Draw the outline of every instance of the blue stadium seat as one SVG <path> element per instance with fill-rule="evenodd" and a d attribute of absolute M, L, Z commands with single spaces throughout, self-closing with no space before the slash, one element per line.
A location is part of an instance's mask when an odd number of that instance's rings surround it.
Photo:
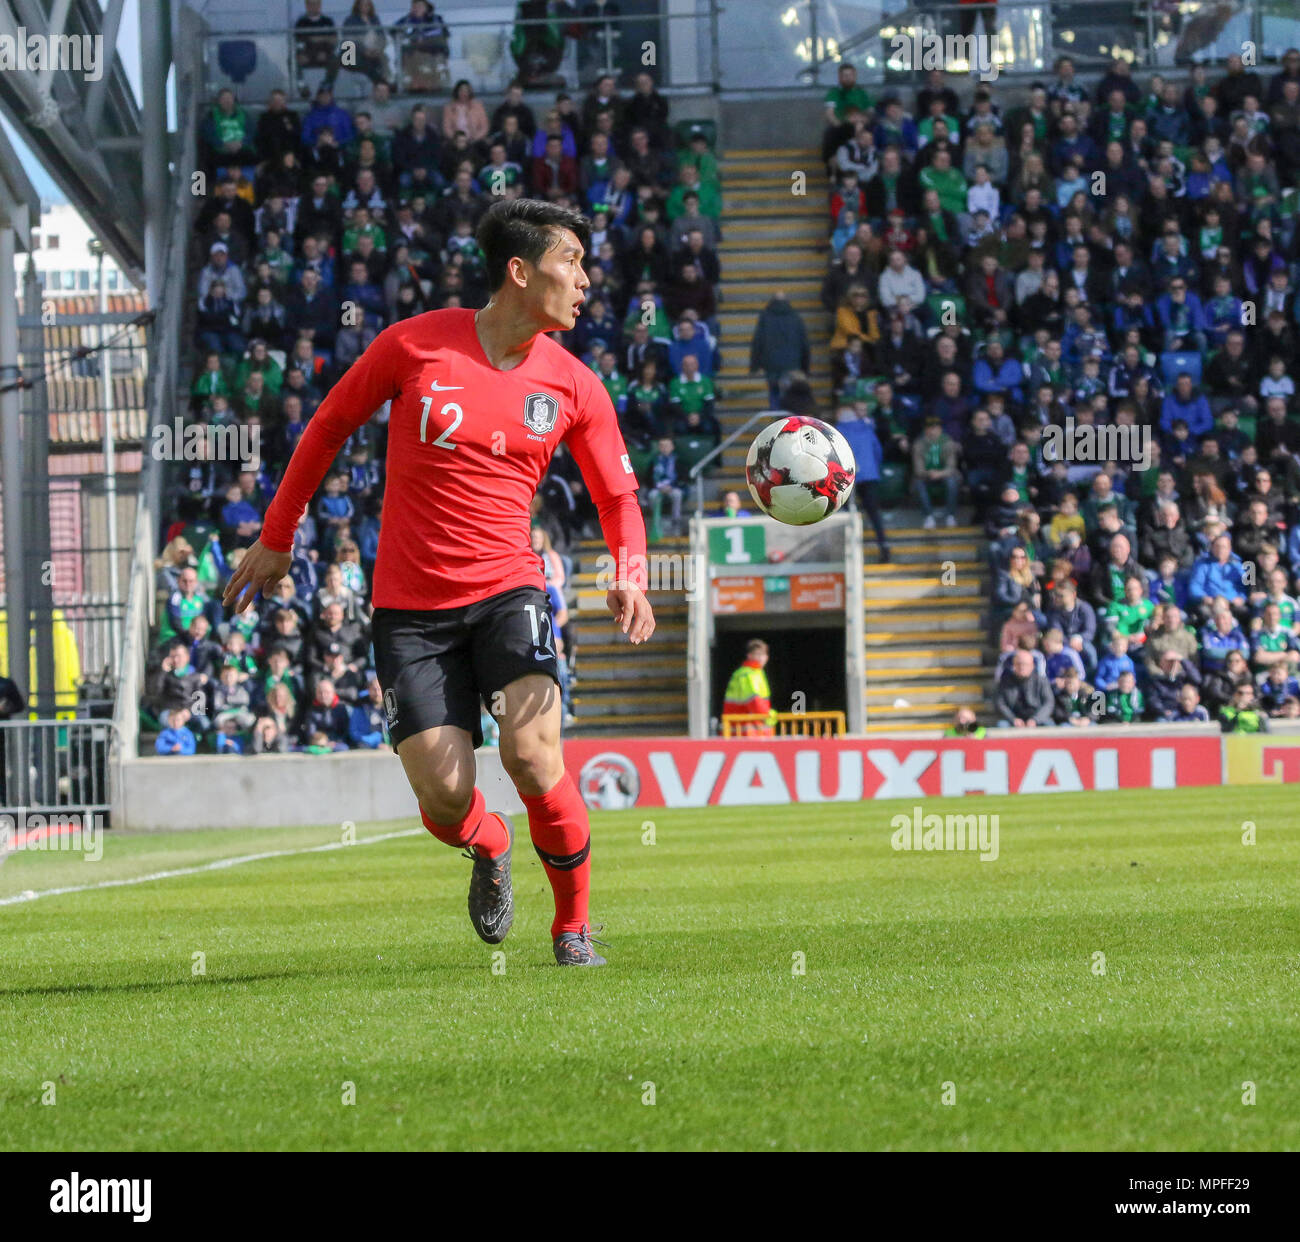
<path fill-rule="evenodd" d="M 1165 351 L 1160 356 L 1161 373 L 1166 384 L 1173 384 L 1179 373 L 1186 372 L 1191 375 L 1195 383 L 1200 383 L 1202 372 L 1202 357 L 1200 353 L 1188 351 Z"/>
<path fill-rule="evenodd" d="M 257 50 L 254 41 L 243 39 L 224 40 L 218 44 L 218 64 L 223 73 L 236 84 L 241 84 L 252 74 L 257 64 Z"/>

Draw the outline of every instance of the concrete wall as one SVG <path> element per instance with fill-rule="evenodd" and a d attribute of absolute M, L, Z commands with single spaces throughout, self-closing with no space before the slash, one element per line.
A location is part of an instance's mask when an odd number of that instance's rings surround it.
<path fill-rule="evenodd" d="M 396 754 L 366 751 L 323 756 L 199 756 L 181 759 L 158 757 L 127 759 L 121 764 L 111 815 L 113 826 L 135 831 L 224 828 L 269 828 L 350 820 L 359 823 L 418 819 L 417 804 Z M 524 808 L 504 771 L 497 751 L 485 748 L 477 753 L 478 783 L 491 809 L 521 814 Z"/>

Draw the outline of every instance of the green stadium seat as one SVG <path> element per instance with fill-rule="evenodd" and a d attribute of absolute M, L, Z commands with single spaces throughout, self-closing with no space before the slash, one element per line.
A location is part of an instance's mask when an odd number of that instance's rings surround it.
<path fill-rule="evenodd" d="M 880 506 L 887 509 L 901 506 L 907 500 L 907 471 L 901 464 L 888 462 L 882 464 L 878 496 Z"/>
<path fill-rule="evenodd" d="M 714 446 L 712 438 L 701 436 L 679 436 L 674 441 L 675 451 L 683 476 L 699 461 L 710 453 Z M 712 470 L 705 470 L 706 475 Z"/>
<path fill-rule="evenodd" d="M 651 463 L 655 454 L 655 449 L 643 449 L 629 448 L 629 459 L 632 465 L 634 472 L 639 480 L 644 483 Z"/>
<path fill-rule="evenodd" d="M 685 147 L 689 146 L 693 130 L 698 129 L 702 132 L 711 151 L 716 150 L 717 140 L 717 123 L 710 118 L 688 118 L 677 122 L 673 127 L 674 136 L 678 147 Z"/>
<path fill-rule="evenodd" d="M 965 319 L 967 311 L 966 299 L 960 295 L 952 295 L 932 294 L 926 297 L 926 304 L 936 323 L 944 324 L 943 317 L 945 306 L 951 305 L 955 310 L 955 315 L 957 322 L 962 323 Z"/>
<path fill-rule="evenodd" d="M 1242 411 L 1238 416 L 1238 430 L 1252 443 L 1256 442 L 1257 426 L 1257 416 Z"/>

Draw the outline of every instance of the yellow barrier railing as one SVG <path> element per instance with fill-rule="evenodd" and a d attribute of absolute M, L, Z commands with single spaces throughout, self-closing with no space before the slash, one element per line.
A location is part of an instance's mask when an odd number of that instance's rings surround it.
<path fill-rule="evenodd" d="M 762 714 L 740 714 L 724 715 L 721 719 L 722 737 L 763 735 L 768 736 L 827 737 L 844 735 L 846 728 L 846 713 L 839 711 L 817 712 L 777 712 L 773 723 L 769 723 L 769 717 Z"/>

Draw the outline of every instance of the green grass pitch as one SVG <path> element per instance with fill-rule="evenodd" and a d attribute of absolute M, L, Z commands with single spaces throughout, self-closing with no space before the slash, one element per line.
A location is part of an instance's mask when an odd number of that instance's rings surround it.
<path fill-rule="evenodd" d="M 902 853 L 890 848 L 890 818 L 912 806 L 890 803 L 595 814 L 593 916 L 607 925 L 609 969 L 562 971 L 551 964 L 546 878 L 527 845 L 516 852 L 516 921 L 495 974 L 492 949 L 475 939 L 464 911 L 469 864 L 422 834 L 0 906 L 0 1146 L 7 1150 L 192 1149 L 1295 1149 L 1300 1142 L 1300 818 L 1293 788 L 929 800 L 923 810 L 998 813 L 1001 858 L 986 864 L 970 853 Z M 271 831 L 107 837 L 102 862 L 46 852 L 15 853 L 0 870 L 0 897 L 194 866 L 256 851 L 299 850 L 340 840 L 331 826 Z M 1255 823 L 1256 844 L 1242 844 L 1243 821 Z M 392 828 L 362 825 L 361 839 Z"/>

